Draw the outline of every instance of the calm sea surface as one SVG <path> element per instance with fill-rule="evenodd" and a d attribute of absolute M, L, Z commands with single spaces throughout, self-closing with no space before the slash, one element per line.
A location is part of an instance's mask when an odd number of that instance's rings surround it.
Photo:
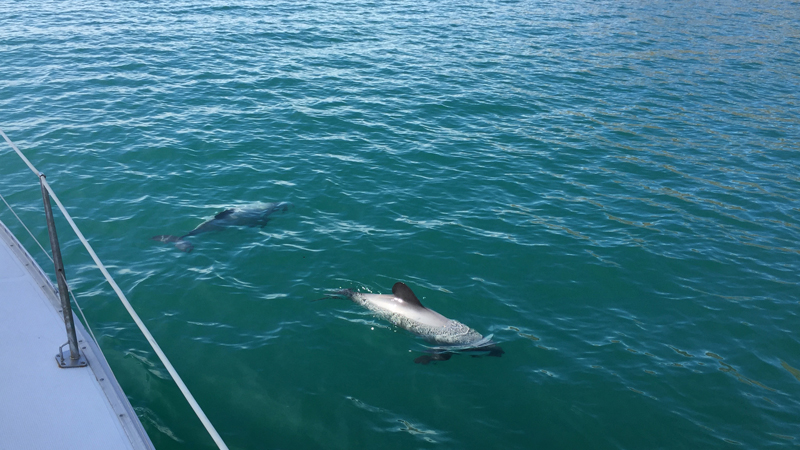
<path fill-rule="evenodd" d="M 536 449 L 767 448 L 800 446 L 800 5 L 797 1 L 523 1 L 333 2 L 1 2 L 0 7 L 0 126 L 43 171 L 231 449 Z M 212 448 L 212 441 L 72 233 L 58 218 L 68 278 L 120 382 L 158 450 Z M 460 356 L 430 365 L 414 364 L 427 342 L 372 316 L 351 302 L 322 298 L 333 288 L 388 293 L 395 281 L 405 281 L 427 306 L 498 340 L 506 353 L 501 358 Z M 234 228 L 192 237 L 192 254 L 150 239 L 153 235 L 183 234 L 227 207 L 286 200 L 294 206 L 262 228 Z M 37 179 L 2 142 L 0 190 L 41 240 L 47 241 Z M 3 204 L 0 214 L 47 270 L 48 262 Z"/>

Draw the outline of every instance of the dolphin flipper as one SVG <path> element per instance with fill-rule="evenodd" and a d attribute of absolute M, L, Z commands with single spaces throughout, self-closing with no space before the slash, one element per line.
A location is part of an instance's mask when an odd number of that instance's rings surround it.
<path fill-rule="evenodd" d="M 492 345 L 487 348 L 489 351 L 488 356 L 497 357 L 501 357 L 505 352 L 502 348 L 496 345 Z"/>
<path fill-rule="evenodd" d="M 444 361 L 448 360 L 452 357 L 453 353 L 451 352 L 444 352 L 440 353 L 436 353 L 428 354 L 418 357 L 414 361 L 415 363 L 420 364 L 426 365 L 433 361 Z"/>
<path fill-rule="evenodd" d="M 474 352 L 483 354 L 469 354 L 473 357 L 489 356 L 496 357 L 501 357 L 505 352 L 503 349 L 495 344 L 483 348 L 467 349 L 458 352 L 466 354 Z M 445 361 L 450 359 L 456 352 L 444 351 L 445 352 L 438 351 L 440 352 L 434 352 L 418 357 L 413 361 L 416 363 L 426 365 L 433 361 Z"/>

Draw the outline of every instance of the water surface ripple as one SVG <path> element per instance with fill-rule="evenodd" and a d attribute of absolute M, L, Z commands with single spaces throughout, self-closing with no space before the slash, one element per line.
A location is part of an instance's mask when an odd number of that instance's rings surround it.
<path fill-rule="evenodd" d="M 326 1 L 266 3 L 244 0 L 203 2 L 14 2 L 0 5 L 0 126 L 45 174 L 231 448 L 309 448 L 608 449 L 796 446 L 800 441 L 800 342 L 796 333 L 800 303 L 800 15 L 797 2 L 582 1 L 376 2 Z M 167 374 L 79 246 L 60 221 L 68 276 L 105 353 L 158 449 L 193 449 L 213 446 Z M 498 340 L 507 353 L 501 358 L 456 357 L 427 367 L 412 363 L 427 343 L 340 300 L 315 301 L 337 287 L 387 293 L 398 279 L 407 283 L 428 306 Z M 226 208 L 262 201 L 291 201 L 295 207 L 260 229 L 229 229 L 192 238 L 196 249 L 189 255 L 149 237 L 184 233 Z M 0 155 L 0 189 L 40 238 L 46 238 L 36 180 L 7 148 Z M 4 207 L 0 216 L 22 238 L 24 233 Z"/>

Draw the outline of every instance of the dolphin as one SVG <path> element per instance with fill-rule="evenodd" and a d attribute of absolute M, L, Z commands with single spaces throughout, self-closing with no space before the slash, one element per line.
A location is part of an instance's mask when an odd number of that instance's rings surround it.
<path fill-rule="evenodd" d="M 416 363 L 427 364 L 431 361 L 439 361 L 448 360 L 454 353 L 469 352 L 486 352 L 490 356 L 501 356 L 505 352 L 491 340 L 491 335 L 486 337 L 458 321 L 447 318 L 433 310 L 426 308 L 407 285 L 398 281 L 392 288 L 392 295 L 366 294 L 347 289 L 335 293 L 347 298 L 371 311 L 377 316 L 424 338 L 438 346 L 429 348 L 429 354 L 414 359 Z"/>
<path fill-rule="evenodd" d="M 194 247 L 186 238 L 207 232 L 214 231 L 233 226 L 262 227 L 266 226 L 270 219 L 270 215 L 277 211 L 284 212 L 288 210 L 291 204 L 287 202 L 282 202 L 264 203 L 261 202 L 246 206 L 227 209 L 217 214 L 212 218 L 202 223 L 189 232 L 181 236 L 167 235 L 161 235 L 152 237 L 152 239 L 157 241 L 175 243 L 176 248 L 187 253 L 192 251 Z"/>

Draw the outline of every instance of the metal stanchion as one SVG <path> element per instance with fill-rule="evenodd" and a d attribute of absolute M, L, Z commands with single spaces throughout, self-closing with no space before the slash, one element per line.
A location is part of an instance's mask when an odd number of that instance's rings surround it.
<path fill-rule="evenodd" d="M 50 242 L 56 274 L 58 288 L 68 341 L 59 348 L 59 352 L 56 356 L 56 360 L 60 368 L 74 368 L 87 366 L 87 360 L 80 354 L 74 325 L 72 312 L 60 249 L 57 236 L 49 195 L 44 185 L 45 175 L 40 172 L 39 176 Z M 68 345 L 69 351 L 66 357 L 63 348 Z"/>

